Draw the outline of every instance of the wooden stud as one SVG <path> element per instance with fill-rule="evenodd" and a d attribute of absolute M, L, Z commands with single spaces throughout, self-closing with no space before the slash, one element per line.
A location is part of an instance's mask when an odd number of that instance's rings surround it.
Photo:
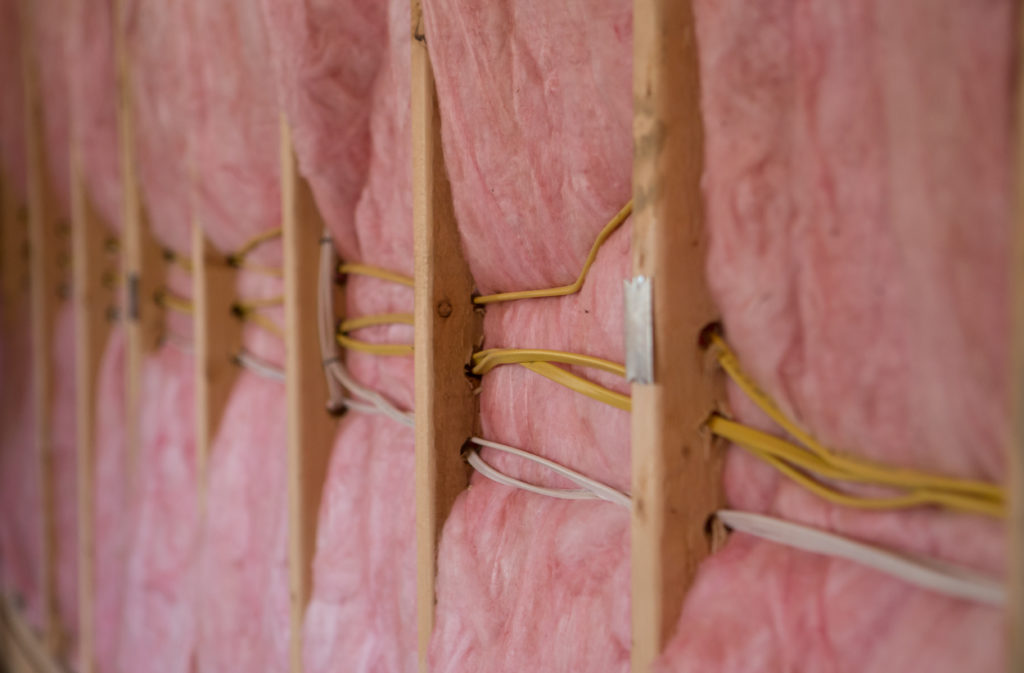
<path fill-rule="evenodd" d="M 303 616 L 312 591 L 312 565 L 315 551 L 317 519 L 330 453 L 337 429 L 337 421 L 326 412 L 328 392 L 320 355 L 317 316 L 319 245 L 324 226 L 309 186 L 299 173 L 287 121 L 281 117 L 281 166 L 286 362 L 286 384 L 289 526 L 289 553 L 291 608 L 291 672 L 302 672 L 302 630 Z"/>
<path fill-rule="evenodd" d="M 194 222 L 192 228 L 192 290 L 196 380 L 195 384 L 197 469 L 201 510 L 205 505 L 206 467 L 215 436 L 239 371 L 233 360 L 242 346 L 241 322 L 233 318 L 231 308 L 236 289 L 237 271 L 228 265 L 225 257 L 206 238 L 199 222 Z"/>
<path fill-rule="evenodd" d="M 1009 490 L 1008 545 L 1008 593 L 1007 618 L 1008 671 L 1015 672 L 1024 670 L 1024 41 L 1024 12 L 1018 11 L 1015 29 L 1018 37 L 1016 48 L 1015 88 L 1016 96 L 1013 120 L 1013 208 L 1014 254 L 1012 270 L 1012 308 L 1014 324 L 1011 359 L 1012 367 L 1012 434 L 1007 454 L 1009 473 L 1007 484 Z"/>
<path fill-rule="evenodd" d="M 15 618 L 7 618 L 7 607 L 5 606 L 0 617 L 0 657 L 9 673 L 35 673 L 34 662 L 30 659 L 26 648 L 19 639 L 18 634 L 19 627 L 15 625 L 14 619 L 18 619 L 34 640 L 34 635 L 18 614 Z M 13 606 L 9 608 L 14 611 Z"/>
<path fill-rule="evenodd" d="M 20 321 L 24 315 L 23 311 L 27 298 L 29 269 L 28 260 L 28 246 L 27 209 L 15 189 L 12 180 L 6 177 L 0 180 L 0 242 L 0 275 L 2 282 L 4 320 L 9 325 L 14 325 Z"/>
<path fill-rule="evenodd" d="M 18 292 L 17 271 L 15 267 L 19 258 L 17 251 L 19 245 L 16 217 L 16 200 L 11 181 L 6 175 L 0 175 L 0 287 L 3 293 L 3 300 L 4 320 L 13 321 L 13 316 L 17 314 L 12 309 L 11 303 L 17 300 Z"/>
<path fill-rule="evenodd" d="M 65 669 L 44 642 L 37 637 L 18 610 L 8 599 L 4 598 L 0 603 L 0 654 L 4 665 L 10 667 L 10 673 L 64 673 Z"/>
<path fill-rule="evenodd" d="M 108 311 L 115 306 L 116 266 L 107 245 L 110 234 L 93 207 L 88 196 L 79 156 L 73 146 L 71 166 L 73 297 L 75 308 L 75 395 L 76 417 L 77 485 L 79 627 L 79 673 L 93 673 L 95 668 L 93 616 L 94 590 L 94 474 L 98 376 L 104 351 L 111 332 L 112 318 Z"/>
<path fill-rule="evenodd" d="M 420 672 L 428 671 L 427 655 L 434 618 L 437 548 L 442 528 L 455 500 L 468 484 L 468 469 L 460 454 L 464 443 L 478 431 L 479 419 L 475 382 L 466 375 L 466 366 L 482 338 L 482 314 L 472 304 L 474 282 L 463 256 L 442 149 L 440 113 L 427 44 L 420 0 L 412 0 L 412 103 L 415 295 L 415 453 L 417 557 L 417 601 Z"/>
<path fill-rule="evenodd" d="M 721 378 L 699 341 L 703 328 L 718 318 L 704 276 L 707 237 L 704 229 L 701 184 L 703 146 L 697 49 L 691 2 L 670 0 L 634 0 L 634 212 L 632 220 L 634 273 L 651 278 L 653 294 L 654 384 L 632 386 L 632 671 L 647 673 L 675 628 L 686 592 L 702 559 L 710 552 L 710 541 L 704 525 L 723 502 L 722 456 L 702 427 L 721 395 Z"/>
<path fill-rule="evenodd" d="M 63 639 L 58 610 L 56 584 L 56 546 L 58 542 L 55 513 L 55 489 L 52 436 L 54 373 L 52 353 L 55 320 L 65 279 L 61 278 L 59 256 L 68 252 L 61 250 L 60 231 L 68 226 L 66 222 L 59 222 L 45 148 L 43 126 L 44 120 L 35 59 L 27 39 L 22 41 L 22 60 L 25 91 L 26 152 L 30 255 L 29 259 L 34 419 L 34 440 L 40 475 L 41 508 L 43 524 L 42 593 L 46 644 L 54 654 L 61 649 Z M 22 7 L 22 35 L 32 35 L 32 3 L 24 3 Z"/>
<path fill-rule="evenodd" d="M 117 112 L 123 210 L 122 265 L 125 286 L 124 325 L 126 332 L 126 416 L 125 439 L 129 481 L 133 483 L 140 446 L 140 430 L 139 426 L 142 370 L 145 357 L 158 347 L 164 328 L 164 312 L 153 299 L 164 283 L 165 265 L 160 248 L 150 233 L 143 208 L 137 174 L 131 66 L 124 29 L 126 0 L 115 0 L 115 51 L 118 91 L 118 108 Z"/>

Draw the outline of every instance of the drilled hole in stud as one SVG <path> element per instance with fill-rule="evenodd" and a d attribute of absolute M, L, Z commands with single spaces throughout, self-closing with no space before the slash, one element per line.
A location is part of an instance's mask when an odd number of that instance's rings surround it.
<path fill-rule="evenodd" d="M 712 345 L 714 336 L 720 336 L 723 332 L 721 322 L 715 321 L 706 325 L 700 332 L 698 338 L 698 344 L 703 349 L 707 349 Z"/>

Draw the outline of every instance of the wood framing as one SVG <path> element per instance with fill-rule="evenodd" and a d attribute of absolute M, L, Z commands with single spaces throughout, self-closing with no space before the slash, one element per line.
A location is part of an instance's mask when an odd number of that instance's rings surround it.
<path fill-rule="evenodd" d="M 29 282 L 27 208 L 17 193 L 12 179 L 7 175 L 0 179 L 0 248 L 0 276 L 2 282 L 4 321 L 9 325 L 15 324 L 21 320 L 28 295 Z"/>
<path fill-rule="evenodd" d="M 721 382 L 710 356 L 699 343 L 703 328 L 718 318 L 704 278 L 706 246 L 700 185 L 703 150 L 695 28 L 690 1 L 634 0 L 634 166 L 633 273 L 651 278 L 653 307 L 654 383 L 632 385 L 632 670 L 636 673 L 647 673 L 675 627 L 685 595 L 700 561 L 709 553 L 710 541 L 704 529 L 710 515 L 724 502 L 721 481 L 722 456 L 703 427 L 721 393 Z"/>
<path fill-rule="evenodd" d="M 1024 41 L 1024 12 L 1018 11 L 1016 21 L 1015 88 L 1016 97 L 1013 116 L 1013 209 L 1014 255 L 1012 269 L 1012 310 L 1014 327 L 1011 358 L 1012 366 L 1012 431 L 1007 453 L 1008 468 L 1009 514 L 1007 521 L 1009 602 L 1007 606 L 1007 619 L 1008 671 L 1015 672 L 1024 670 Z"/>
<path fill-rule="evenodd" d="M 109 310 L 116 305 L 114 280 L 117 270 L 117 260 L 108 245 L 111 235 L 90 202 L 79 159 L 73 146 L 71 154 L 71 180 L 73 295 L 75 310 L 75 397 L 76 419 L 79 627 L 79 673 L 93 673 L 95 668 L 93 616 L 94 588 L 94 491 L 97 383 L 102 358 L 113 324 Z"/>
<path fill-rule="evenodd" d="M 205 236 L 200 223 L 196 220 L 192 227 L 191 251 L 194 346 L 196 442 L 200 506 L 205 507 L 207 463 L 215 436 L 239 370 L 233 360 L 241 347 L 242 331 L 240 322 L 233 318 L 231 310 L 236 291 L 237 271 L 227 264 L 225 256 L 215 249 Z"/>
<path fill-rule="evenodd" d="M 291 610 L 291 672 L 302 672 L 302 626 L 304 612 L 312 591 L 312 565 L 315 549 L 317 519 L 328 462 L 338 423 L 326 410 L 328 391 L 320 356 L 317 313 L 319 245 L 324 225 L 308 184 L 299 173 L 287 121 L 281 117 L 281 159 L 286 365 L 286 385 L 289 527 L 289 551 Z"/>
<path fill-rule="evenodd" d="M 16 607 L 5 597 L 0 604 L 0 661 L 9 668 L 9 673 L 65 673 L 66 669 L 60 665 L 50 649 L 37 637 Z"/>
<path fill-rule="evenodd" d="M 62 648 L 62 630 L 58 613 L 56 585 L 56 555 L 55 486 L 53 466 L 53 440 L 52 436 L 54 383 L 53 342 L 55 319 L 61 299 L 62 284 L 70 280 L 61 276 L 60 255 L 68 252 L 61 250 L 61 232 L 68 224 L 58 222 L 58 211 L 52 186 L 43 130 L 44 118 L 37 76 L 36 60 L 27 40 L 22 40 L 23 81 L 25 88 L 25 135 L 26 139 L 28 222 L 29 233 L 30 313 L 32 348 L 32 379 L 34 414 L 33 439 L 39 466 L 42 519 L 43 523 L 41 585 L 46 646 L 54 653 Z M 22 35 L 30 35 L 33 20 L 31 3 L 24 3 L 22 17 Z"/>
<path fill-rule="evenodd" d="M 466 375 L 466 366 L 482 337 L 482 313 L 472 305 L 473 280 L 463 256 L 442 149 L 440 113 L 427 44 L 420 0 L 412 0 L 412 70 L 411 74 L 414 214 L 415 341 L 415 453 L 417 557 L 417 601 L 420 671 L 426 673 L 428 648 L 434 617 L 437 546 L 443 526 L 457 495 L 466 488 L 469 474 L 460 454 L 463 445 L 478 430 L 479 418 L 474 381 Z"/>
<path fill-rule="evenodd" d="M 164 311 L 153 299 L 163 284 L 165 266 L 160 249 L 150 233 L 143 208 L 137 170 L 131 66 L 124 28 L 125 0 L 115 0 L 115 52 L 118 88 L 118 131 L 123 207 L 122 268 L 124 279 L 124 327 L 126 331 L 126 417 L 125 440 L 129 480 L 133 480 L 140 442 L 139 427 L 142 367 L 145 357 L 159 346 L 164 327 Z"/>

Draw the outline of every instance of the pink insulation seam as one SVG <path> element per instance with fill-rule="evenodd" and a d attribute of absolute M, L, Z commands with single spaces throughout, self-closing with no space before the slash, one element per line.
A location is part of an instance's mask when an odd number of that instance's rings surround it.
<path fill-rule="evenodd" d="M 1008 409 L 1010 88 L 1014 23 L 1010 2 L 799 3 L 777 0 L 765 3 L 697 2 L 707 169 L 704 183 L 711 240 L 708 271 L 727 333 L 748 370 L 787 412 L 832 447 L 895 464 L 999 482 L 1004 467 Z M 704 564 L 660 669 L 664 671 L 996 671 L 1004 669 L 1003 617 L 1000 611 L 924 592 L 850 563 L 813 556 L 736 534 L 723 551 Z M 1001 575 L 1005 541 L 1002 521 L 931 511 L 861 513 L 824 504 L 737 449 L 730 449 L 725 481 L 731 506 L 780 516 L 881 545 L 943 558 Z M 764 423 L 738 391 L 730 390 L 734 414 L 748 423 Z"/>
<path fill-rule="evenodd" d="M 598 232 L 629 198 L 632 158 L 631 3 L 620 1 L 547 3 L 524 0 L 481 7 L 457 0 L 424 2 L 428 44 L 437 82 L 445 153 L 464 250 L 480 293 L 550 287 L 574 281 Z M 439 555 L 436 622 L 430 653 L 432 671 L 533 670 L 626 671 L 629 664 L 629 515 L 611 503 L 558 501 L 501 486 L 475 475 L 468 490 L 459 497 L 444 529 Z M 480 403 L 483 436 L 547 457 L 621 490 L 629 491 L 629 415 L 561 387 L 521 367 L 500 367 L 483 377 Z M 629 226 L 624 226 L 603 246 L 580 294 L 563 298 L 528 300 L 488 306 L 484 326 L 485 347 L 548 348 L 624 361 L 621 324 L 622 280 L 629 275 Z M 485 449 L 485 459 L 517 477 L 546 485 L 570 485 L 533 464 Z M 625 382 L 581 371 L 581 375 L 626 393 Z"/>
<path fill-rule="evenodd" d="M 290 640 L 290 609 L 288 576 L 286 419 L 284 385 L 243 371 L 235 382 L 210 450 L 198 567 L 197 613 L 199 628 L 197 670 L 211 673 L 234 670 L 273 672 L 287 670 Z M 184 122 L 194 145 L 196 214 L 206 236 L 225 256 L 243 247 L 247 240 L 281 226 L 279 111 L 275 91 L 267 76 L 271 63 L 264 18 L 257 7 L 224 0 L 187 2 L 192 15 L 188 41 L 202 48 L 195 102 L 196 116 Z M 279 367 L 284 365 L 284 345 L 280 337 L 254 324 L 244 328 L 245 351 Z M 242 302 L 281 296 L 282 278 L 244 270 L 239 271 L 235 297 Z M 260 244 L 245 259 L 265 267 L 283 269 L 280 238 Z M 283 307 L 259 311 L 276 324 L 283 323 Z"/>
<path fill-rule="evenodd" d="M 290 119 L 300 166 L 313 187 L 319 207 L 345 261 L 363 262 L 411 275 L 412 265 L 409 89 L 408 2 L 398 0 L 386 4 L 349 1 L 318 8 L 274 1 L 265 2 L 282 100 Z M 319 518 L 312 595 L 304 623 L 304 663 L 307 671 L 414 671 L 416 664 L 413 442 L 411 431 L 389 419 L 350 413 L 342 421 L 334 443 Z M 356 379 L 408 410 L 412 404 L 412 358 L 347 353 L 346 361 Z M 346 316 L 380 313 L 412 311 L 412 289 L 358 275 L 346 279 Z M 407 325 L 366 329 L 357 336 L 368 341 L 411 343 L 412 331 Z"/>
<path fill-rule="evenodd" d="M 115 329 L 108 341 L 101 361 L 97 384 L 97 397 L 94 454 L 93 531 L 94 535 L 93 612 L 95 660 L 98 670 L 114 672 L 120 639 L 124 599 L 124 578 L 127 574 L 128 554 L 135 511 L 128 487 L 129 465 L 125 440 L 125 352 L 124 333 Z"/>

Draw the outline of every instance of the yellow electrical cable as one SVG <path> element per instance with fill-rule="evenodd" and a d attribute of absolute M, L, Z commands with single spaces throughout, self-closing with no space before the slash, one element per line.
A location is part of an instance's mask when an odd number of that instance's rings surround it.
<path fill-rule="evenodd" d="M 619 393 L 577 376 L 561 368 L 549 363 L 539 362 L 527 362 L 520 364 L 528 369 L 570 389 L 604 403 L 626 411 L 631 411 L 631 400 L 629 396 Z"/>
<path fill-rule="evenodd" d="M 193 309 L 193 305 L 192 301 L 169 293 L 165 291 L 161 291 L 154 297 L 157 304 L 165 308 L 184 314 L 192 315 Z"/>
<path fill-rule="evenodd" d="M 227 262 L 229 266 L 255 273 L 279 277 L 283 275 L 282 269 L 247 262 L 246 257 L 257 247 L 282 235 L 282 228 L 278 227 L 258 234 L 249 239 L 235 252 L 227 256 Z"/>
<path fill-rule="evenodd" d="M 414 325 L 414 319 L 413 314 L 409 313 L 392 313 L 388 314 L 378 314 L 346 319 L 342 321 L 339 327 L 340 332 L 345 333 L 373 326 L 393 324 L 399 324 Z"/>
<path fill-rule="evenodd" d="M 256 312 L 249 312 L 241 311 L 235 314 L 244 322 L 249 322 L 258 326 L 270 333 L 282 339 L 285 337 L 283 330 L 273 321 L 263 314 Z"/>
<path fill-rule="evenodd" d="M 284 300 L 283 296 L 275 296 L 266 298 L 250 300 L 245 302 L 238 302 L 234 304 L 234 307 L 244 313 L 247 313 L 264 308 L 274 307 L 283 305 Z"/>
<path fill-rule="evenodd" d="M 519 364 L 557 383 L 601 402 L 627 411 L 631 410 L 631 401 L 628 395 L 619 393 L 575 375 L 552 363 L 567 364 L 594 368 L 625 377 L 625 368 L 621 365 L 601 358 L 575 353 L 541 349 L 488 349 L 474 353 L 472 373 L 481 376 L 491 371 L 494 367 L 507 364 Z"/>
<path fill-rule="evenodd" d="M 282 269 L 264 265 L 252 264 L 242 260 L 230 260 L 230 265 L 234 268 L 260 274 L 276 277 L 282 277 L 283 273 Z"/>
<path fill-rule="evenodd" d="M 361 275 L 375 278 L 403 285 L 410 287 L 414 287 L 414 282 L 412 278 L 383 268 L 365 264 L 357 263 L 341 263 L 338 268 L 338 272 L 342 274 L 353 275 Z"/>
<path fill-rule="evenodd" d="M 825 500 L 845 506 L 863 509 L 903 509 L 931 505 L 940 504 L 922 492 L 913 492 L 899 496 L 876 498 L 861 497 L 840 492 L 818 482 L 780 460 L 763 454 L 760 458 L 804 488 Z M 974 511 L 998 517 L 999 513 L 992 513 L 985 507 L 979 504 Z"/>
<path fill-rule="evenodd" d="M 186 257 L 180 255 L 174 251 L 169 249 L 164 249 L 164 259 L 171 263 L 176 265 L 186 271 L 191 272 L 193 267 L 191 260 Z"/>
<path fill-rule="evenodd" d="M 827 462 L 847 471 L 861 473 L 880 483 L 896 485 L 919 486 L 929 486 L 981 495 L 988 498 L 1001 501 L 1005 498 L 1002 489 L 997 485 L 984 482 L 933 475 L 906 468 L 896 468 L 876 464 L 866 460 L 835 454 L 821 444 L 811 435 L 787 417 L 767 394 L 762 391 L 742 370 L 737 357 L 720 335 L 712 335 L 713 344 L 720 350 L 719 362 L 731 379 L 774 421 L 802 444 Z"/>
<path fill-rule="evenodd" d="M 473 355 L 473 373 L 477 375 L 484 375 L 496 366 L 506 364 L 520 364 L 528 362 L 550 362 L 594 368 L 625 378 L 626 372 L 623 365 L 600 358 L 582 354 L 551 350 L 539 349 L 514 349 L 496 348 L 479 351 Z"/>
<path fill-rule="evenodd" d="M 414 320 L 413 315 L 408 313 L 393 313 L 389 314 L 376 314 L 343 320 L 340 324 L 336 336 L 339 344 L 347 349 L 370 354 L 385 356 L 407 356 L 413 354 L 413 346 L 409 344 L 384 344 L 367 342 L 349 337 L 348 332 L 373 326 L 393 324 L 403 324 L 412 325 Z"/>
<path fill-rule="evenodd" d="M 555 297 L 573 294 L 580 290 L 600 248 L 611 235 L 628 217 L 632 213 L 633 202 L 631 198 L 627 203 L 604 227 L 593 244 L 589 252 L 580 274 L 572 284 L 553 288 L 519 291 L 505 292 L 476 297 L 472 300 L 479 305 L 524 299 Z"/>
<path fill-rule="evenodd" d="M 252 237 L 242 244 L 242 245 L 236 252 L 229 256 L 229 258 L 239 262 L 245 258 L 252 250 L 261 245 L 282 235 L 282 228 L 279 227 L 263 232 Z"/>
<path fill-rule="evenodd" d="M 817 456 L 777 437 L 715 415 L 708 422 L 709 429 L 714 433 L 746 449 L 801 485 L 833 502 L 858 507 L 882 508 L 886 506 L 897 508 L 925 505 L 940 505 L 951 509 L 1002 517 L 1003 509 L 1001 503 L 981 498 L 917 487 L 899 486 L 902 490 L 910 491 L 906 495 L 893 498 L 865 498 L 841 493 L 822 484 L 797 469 L 799 468 L 825 478 L 878 485 L 869 478 L 844 472 L 824 462 Z"/>
<path fill-rule="evenodd" d="M 728 419 L 715 413 L 706 423 L 711 433 L 748 448 L 760 455 L 769 455 L 795 465 L 802 469 L 814 472 L 824 477 L 832 479 L 840 479 L 865 483 L 874 483 L 868 479 L 842 471 L 827 463 L 817 456 L 779 437 Z"/>
<path fill-rule="evenodd" d="M 336 336 L 338 342 L 343 348 L 374 355 L 387 356 L 407 356 L 413 354 L 413 346 L 408 344 L 390 344 L 372 343 L 354 339 L 339 332 Z"/>

